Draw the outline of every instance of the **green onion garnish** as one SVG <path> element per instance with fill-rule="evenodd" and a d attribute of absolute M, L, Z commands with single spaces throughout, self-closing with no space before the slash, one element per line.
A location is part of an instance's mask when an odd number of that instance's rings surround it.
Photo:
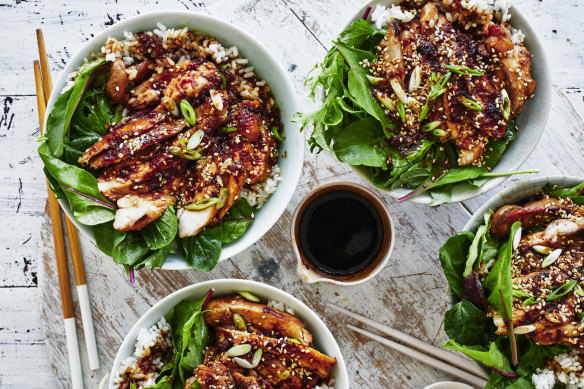
<path fill-rule="evenodd" d="M 294 338 L 288 338 L 287 340 L 290 342 L 297 344 L 300 344 L 300 341 Z"/>
<path fill-rule="evenodd" d="M 38 138 L 37 141 L 38 142 L 42 142 L 40 143 L 47 141 L 48 139 L 48 137 L 46 136 L 42 136 Z"/>
<path fill-rule="evenodd" d="M 186 148 L 190 150 L 194 149 L 200 144 L 202 139 L 204 135 L 204 131 L 202 130 L 197 130 L 190 138 L 186 146 Z"/>
<path fill-rule="evenodd" d="M 223 90 L 226 89 L 226 84 L 227 80 L 225 75 L 221 72 L 218 72 L 219 75 L 222 81 L 222 88 Z"/>
<path fill-rule="evenodd" d="M 432 130 L 431 134 L 437 137 L 443 137 L 447 135 L 447 132 L 439 128 Z"/>
<path fill-rule="evenodd" d="M 169 112 L 174 116 L 178 116 L 179 112 L 175 102 L 174 101 L 174 100 L 169 97 L 166 96 L 161 99 L 161 101 Z"/>
<path fill-rule="evenodd" d="M 502 105 L 502 110 L 503 116 L 507 121 L 510 117 L 511 107 L 511 104 L 509 96 L 506 90 L 502 88 L 501 94 L 502 100 L 503 98 Z"/>
<path fill-rule="evenodd" d="M 190 204 L 184 207 L 185 209 L 193 211 L 205 209 L 209 207 L 218 203 L 219 199 L 217 198 L 212 197 L 205 199 L 192 204 Z"/>
<path fill-rule="evenodd" d="M 200 158 L 201 158 L 201 155 L 198 151 L 194 150 L 190 150 L 185 147 L 184 148 L 180 147 L 173 146 L 169 149 L 171 153 L 171 154 L 178 157 L 187 159 L 192 160 L 196 160 Z"/>
<path fill-rule="evenodd" d="M 378 91 L 376 94 L 376 97 L 381 104 L 387 109 L 390 111 L 395 111 L 395 107 L 393 103 L 389 97 L 385 95 Z"/>
<path fill-rule="evenodd" d="M 238 128 L 228 127 L 222 127 L 221 130 L 224 133 L 231 133 L 236 131 L 237 129 Z"/>
<path fill-rule="evenodd" d="M 431 89 L 428 95 L 427 100 L 420 113 L 419 120 L 423 121 L 429 112 L 430 106 L 434 104 L 435 100 L 445 92 L 446 90 L 445 86 L 452 74 L 451 72 L 447 72 L 447 73 L 440 77 L 438 74 L 433 72 L 430 77 Z"/>
<path fill-rule="evenodd" d="M 185 99 L 183 99 L 180 104 L 181 113 L 190 125 L 194 125 L 196 123 L 197 119 L 196 114 L 191 104 Z"/>
<path fill-rule="evenodd" d="M 237 313 L 234 313 L 233 316 L 233 320 L 235 325 L 238 330 L 243 331 L 247 331 L 247 326 L 245 321 L 241 315 Z"/>
<path fill-rule="evenodd" d="M 459 100 L 464 106 L 472 110 L 478 111 L 482 111 L 483 109 L 482 105 L 480 103 L 470 99 L 463 96 Z"/>
<path fill-rule="evenodd" d="M 277 126 L 272 126 L 271 129 L 271 131 L 274 136 L 278 141 L 282 141 L 283 139 L 280 135 L 278 131 L 278 130 Z"/>
<path fill-rule="evenodd" d="M 433 121 L 423 125 L 421 129 L 425 132 L 429 132 L 439 127 L 442 123 L 441 121 Z"/>
<path fill-rule="evenodd" d="M 555 290 L 544 300 L 548 302 L 562 297 L 571 291 L 577 284 L 577 280 L 571 280 Z"/>
<path fill-rule="evenodd" d="M 230 357 L 242 356 L 248 353 L 252 350 L 252 346 L 248 344 L 241 344 L 232 347 L 225 352 L 226 355 Z"/>
<path fill-rule="evenodd" d="M 260 302 L 261 300 L 256 296 L 249 292 L 245 291 L 238 291 L 237 293 L 247 300 L 254 302 Z"/>
<path fill-rule="evenodd" d="M 261 360 L 263 354 L 263 350 L 260 348 L 258 348 L 255 352 L 252 359 L 252 367 L 254 368 L 258 366 Z"/>
<path fill-rule="evenodd" d="M 539 299 L 538 301 L 535 297 L 530 297 L 525 300 L 524 300 L 522 304 L 527 306 L 529 305 L 533 305 L 539 303 Z"/>
<path fill-rule="evenodd" d="M 446 65 L 445 68 L 451 71 L 451 72 L 463 75 L 470 76 L 482 76 L 485 74 L 481 72 L 480 71 L 463 66 L 459 65 Z"/>
<path fill-rule="evenodd" d="M 290 372 L 289 370 L 283 370 L 283 371 L 279 373 L 278 377 L 280 381 L 283 381 L 289 378 L 291 373 Z"/>
<path fill-rule="evenodd" d="M 584 329 L 584 314 L 580 313 L 582 314 L 580 314 L 582 318 L 578 328 L 580 330 Z"/>
<path fill-rule="evenodd" d="M 520 298 L 528 298 L 533 297 L 532 295 L 524 291 L 520 290 L 513 289 L 513 296 Z"/>
<path fill-rule="evenodd" d="M 380 77 L 376 77 L 371 75 L 366 75 L 367 78 L 371 85 L 374 85 L 378 83 L 384 79 Z"/>
<path fill-rule="evenodd" d="M 397 111 L 403 124 L 404 123 L 406 122 L 406 116 L 404 103 L 402 101 L 398 101 L 396 104 Z"/>
<path fill-rule="evenodd" d="M 229 195 L 229 189 L 227 188 L 221 188 L 219 196 L 218 201 L 216 204 L 216 208 L 219 209 L 223 207 L 226 203 Z"/>

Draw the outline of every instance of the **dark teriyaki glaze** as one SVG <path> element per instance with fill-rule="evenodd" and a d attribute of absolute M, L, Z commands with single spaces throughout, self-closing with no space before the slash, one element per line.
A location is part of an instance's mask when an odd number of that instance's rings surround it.
<path fill-rule="evenodd" d="M 377 256 L 382 246 L 383 230 L 382 220 L 374 205 L 362 196 L 353 192 L 344 190 L 338 190 L 322 194 L 311 202 L 301 216 L 299 230 L 300 246 L 308 261 L 317 268 L 327 273 L 337 275 L 346 275 L 353 274 L 366 268 Z"/>

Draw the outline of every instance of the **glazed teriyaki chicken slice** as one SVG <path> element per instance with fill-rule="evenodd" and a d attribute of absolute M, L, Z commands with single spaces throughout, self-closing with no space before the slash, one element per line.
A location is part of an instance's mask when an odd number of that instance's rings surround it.
<path fill-rule="evenodd" d="M 238 296 L 226 296 L 210 301 L 204 314 L 205 322 L 215 330 L 215 344 L 205 349 L 205 362 L 196 368 L 193 377 L 187 380 L 185 389 L 190 388 L 192 383 L 196 381 L 205 389 L 218 388 L 246 388 L 285 389 L 310 388 L 330 382 L 330 371 L 336 361 L 312 348 L 312 336 L 301 321 L 289 314 L 261 304 L 248 301 Z M 235 346 L 247 347 L 249 351 L 234 357 L 232 350 Z M 259 349 L 262 357 L 254 364 L 254 358 Z"/>
<path fill-rule="evenodd" d="M 380 100 L 387 114 L 397 126 L 399 132 L 391 144 L 400 151 L 409 151 L 416 148 L 422 139 L 436 139 L 441 142 L 453 141 L 458 150 L 458 166 L 473 165 L 484 166 L 485 162 L 482 157 L 489 139 L 501 139 L 506 132 L 510 121 L 520 113 L 525 101 L 534 94 L 535 82 L 530 75 L 531 55 L 522 44 L 514 44 L 511 40 L 510 27 L 507 23 L 497 24 L 490 21 L 467 30 L 454 22 L 449 22 L 444 13 L 453 2 L 427 2 L 410 22 L 389 21 L 387 33 L 377 48 L 377 60 L 370 65 L 376 80 L 371 93 Z M 400 106 L 404 113 L 400 115 Z"/>
<path fill-rule="evenodd" d="M 180 238 L 198 234 L 204 227 L 218 223 L 240 197 L 242 188 L 264 180 L 269 174 L 277 156 L 277 143 L 268 127 L 270 121 L 259 102 L 254 100 L 241 100 L 232 86 L 225 88 L 225 78 L 213 63 L 199 59 L 181 62 L 172 68 L 153 75 L 144 81 L 142 66 L 136 64 L 136 79 L 143 82 L 137 86 L 128 81 L 126 68 L 116 60 L 112 65 L 106 89 L 114 101 L 122 102 L 128 108 L 142 110 L 119 124 L 86 151 L 78 160 L 83 165 L 100 171 L 98 186 L 103 195 L 118 206 L 113 227 L 121 231 L 139 230 L 162 215 L 168 206 L 176 204 Z M 179 112 L 178 107 L 184 99 L 194 107 L 195 123 L 191 124 Z M 217 198 L 223 199 L 220 204 L 192 208 L 192 204 L 199 204 Z M 195 145 L 190 141 L 194 136 L 198 140 Z"/>
<path fill-rule="evenodd" d="M 540 345 L 548 345 L 562 343 L 580 349 L 584 348 L 584 328 L 583 324 L 584 306 L 584 292 L 582 288 L 584 284 L 584 208 L 567 199 L 544 198 L 521 206 L 513 205 L 503 207 L 494 214 L 491 227 L 491 235 L 501 238 L 507 238 L 512 224 L 516 221 L 521 221 L 523 234 L 517 249 L 513 252 L 512 267 L 513 288 L 518 292 L 513 302 L 512 319 L 516 332 L 523 333 Z M 492 314 L 498 329 L 497 333 L 502 334 L 507 332 L 503 319 L 496 314 Z"/>

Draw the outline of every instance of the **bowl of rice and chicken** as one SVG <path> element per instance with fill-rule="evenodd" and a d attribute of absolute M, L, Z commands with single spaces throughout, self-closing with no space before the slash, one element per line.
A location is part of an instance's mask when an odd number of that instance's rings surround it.
<path fill-rule="evenodd" d="M 453 306 L 445 315 L 444 328 L 450 339 L 445 346 L 465 354 L 481 363 L 491 373 L 487 388 L 500 388 L 513 384 L 517 387 L 543 389 L 584 387 L 584 361 L 582 352 L 584 335 L 584 286 L 582 271 L 584 256 L 584 182 L 578 177 L 544 177 L 517 183 L 493 197 L 476 212 L 461 232 L 449 238 L 440 249 L 440 259 L 452 292 Z"/>
<path fill-rule="evenodd" d="M 380 0 L 363 7 L 333 43 L 333 47 L 308 81 L 312 88 L 312 98 L 321 91 L 323 103 L 317 111 L 299 116 L 302 127 L 314 129 L 308 141 L 313 150 L 328 150 L 339 160 L 352 166 L 375 186 L 386 189 L 389 195 L 398 199 L 432 205 L 466 200 L 492 189 L 520 167 L 537 143 L 545 127 L 551 99 L 550 77 L 543 51 L 535 33 L 516 8 L 511 7 L 510 1 L 473 0 L 401 1 Z"/>
<path fill-rule="evenodd" d="M 327 327 L 307 306 L 283 291 L 260 283 L 244 280 L 211 280 L 179 290 L 163 299 L 142 316 L 129 332 L 119 350 L 113 365 L 108 388 L 112 389 L 145 388 L 265 388 L 311 388 L 320 389 L 349 388 L 348 378 L 343 359 L 337 344 Z"/>
<path fill-rule="evenodd" d="M 39 151 L 45 165 L 45 172 L 63 208 L 79 229 L 95 239 L 99 248 L 129 269 L 150 268 L 194 268 L 201 271 L 211 270 L 218 261 L 237 254 L 259 239 L 279 218 L 293 194 L 303 163 L 303 140 L 291 119 L 296 111 L 295 92 L 287 74 L 264 46 L 251 36 L 232 25 L 214 17 L 187 12 L 157 12 L 133 17 L 116 24 L 94 37 L 70 62 L 57 82 L 48 106 L 47 132 Z"/>

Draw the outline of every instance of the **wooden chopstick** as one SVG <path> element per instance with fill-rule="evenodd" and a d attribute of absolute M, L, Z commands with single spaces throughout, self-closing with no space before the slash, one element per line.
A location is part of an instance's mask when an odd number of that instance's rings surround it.
<path fill-rule="evenodd" d="M 476 376 L 442 361 L 403 345 L 367 331 L 348 324 L 347 327 L 395 350 L 405 354 L 426 364 L 437 369 L 452 375 L 472 385 L 482 388 L 487 384 L 487 380 Z"/>
<path fill-rule="evenodd" d="M 62 222 L 59 204 L 55 195 L 52 191 L 47 179 L 48 200 L 55 250 L 59 282 L 60 292 L 62 303 L 70 367 L 71 372 L 72 388 L 77 389 L 82 389 L 83 385 L 81 363 L 79 352 L 74 312 L 70 287 L 65 248 L 65 243 L 62 228 Z M 36 86 L 40 128 L 41 134 L 43 134 L 44 118 L 46 111 L 44 92 L 42 84 L 41 67 L 38 61 L 34 60 L 34 70 Z"/>
<path fill-rule="evenodd" d="M 414 337 L 392 328 L 381 324 L 357 314 L 329 303 L 328 306 L 335 310 L 359 321 L 409 346 L 422 351 L 436 358 L 447 361 L 451 364 L 476 376 L 484 378 L 489 377 L 473 362 L 442 349 L 422 341 Z"/>
<path fill-rule="evenodd" d="M 66 215 L 62 215 L 64 216 L 70 251 L 79 300 L 84 333 L 87 349 L 89 366 L 91 370 L 95 370 L 99 369 L 99 360 L 93 322 L 89 295 L 78 234 L 76 227 Z M 45 109 L 52 91 L 52 83 L 42 30 L 37 28 L 36 32 L 38 48 L 39 53 Z"/>

